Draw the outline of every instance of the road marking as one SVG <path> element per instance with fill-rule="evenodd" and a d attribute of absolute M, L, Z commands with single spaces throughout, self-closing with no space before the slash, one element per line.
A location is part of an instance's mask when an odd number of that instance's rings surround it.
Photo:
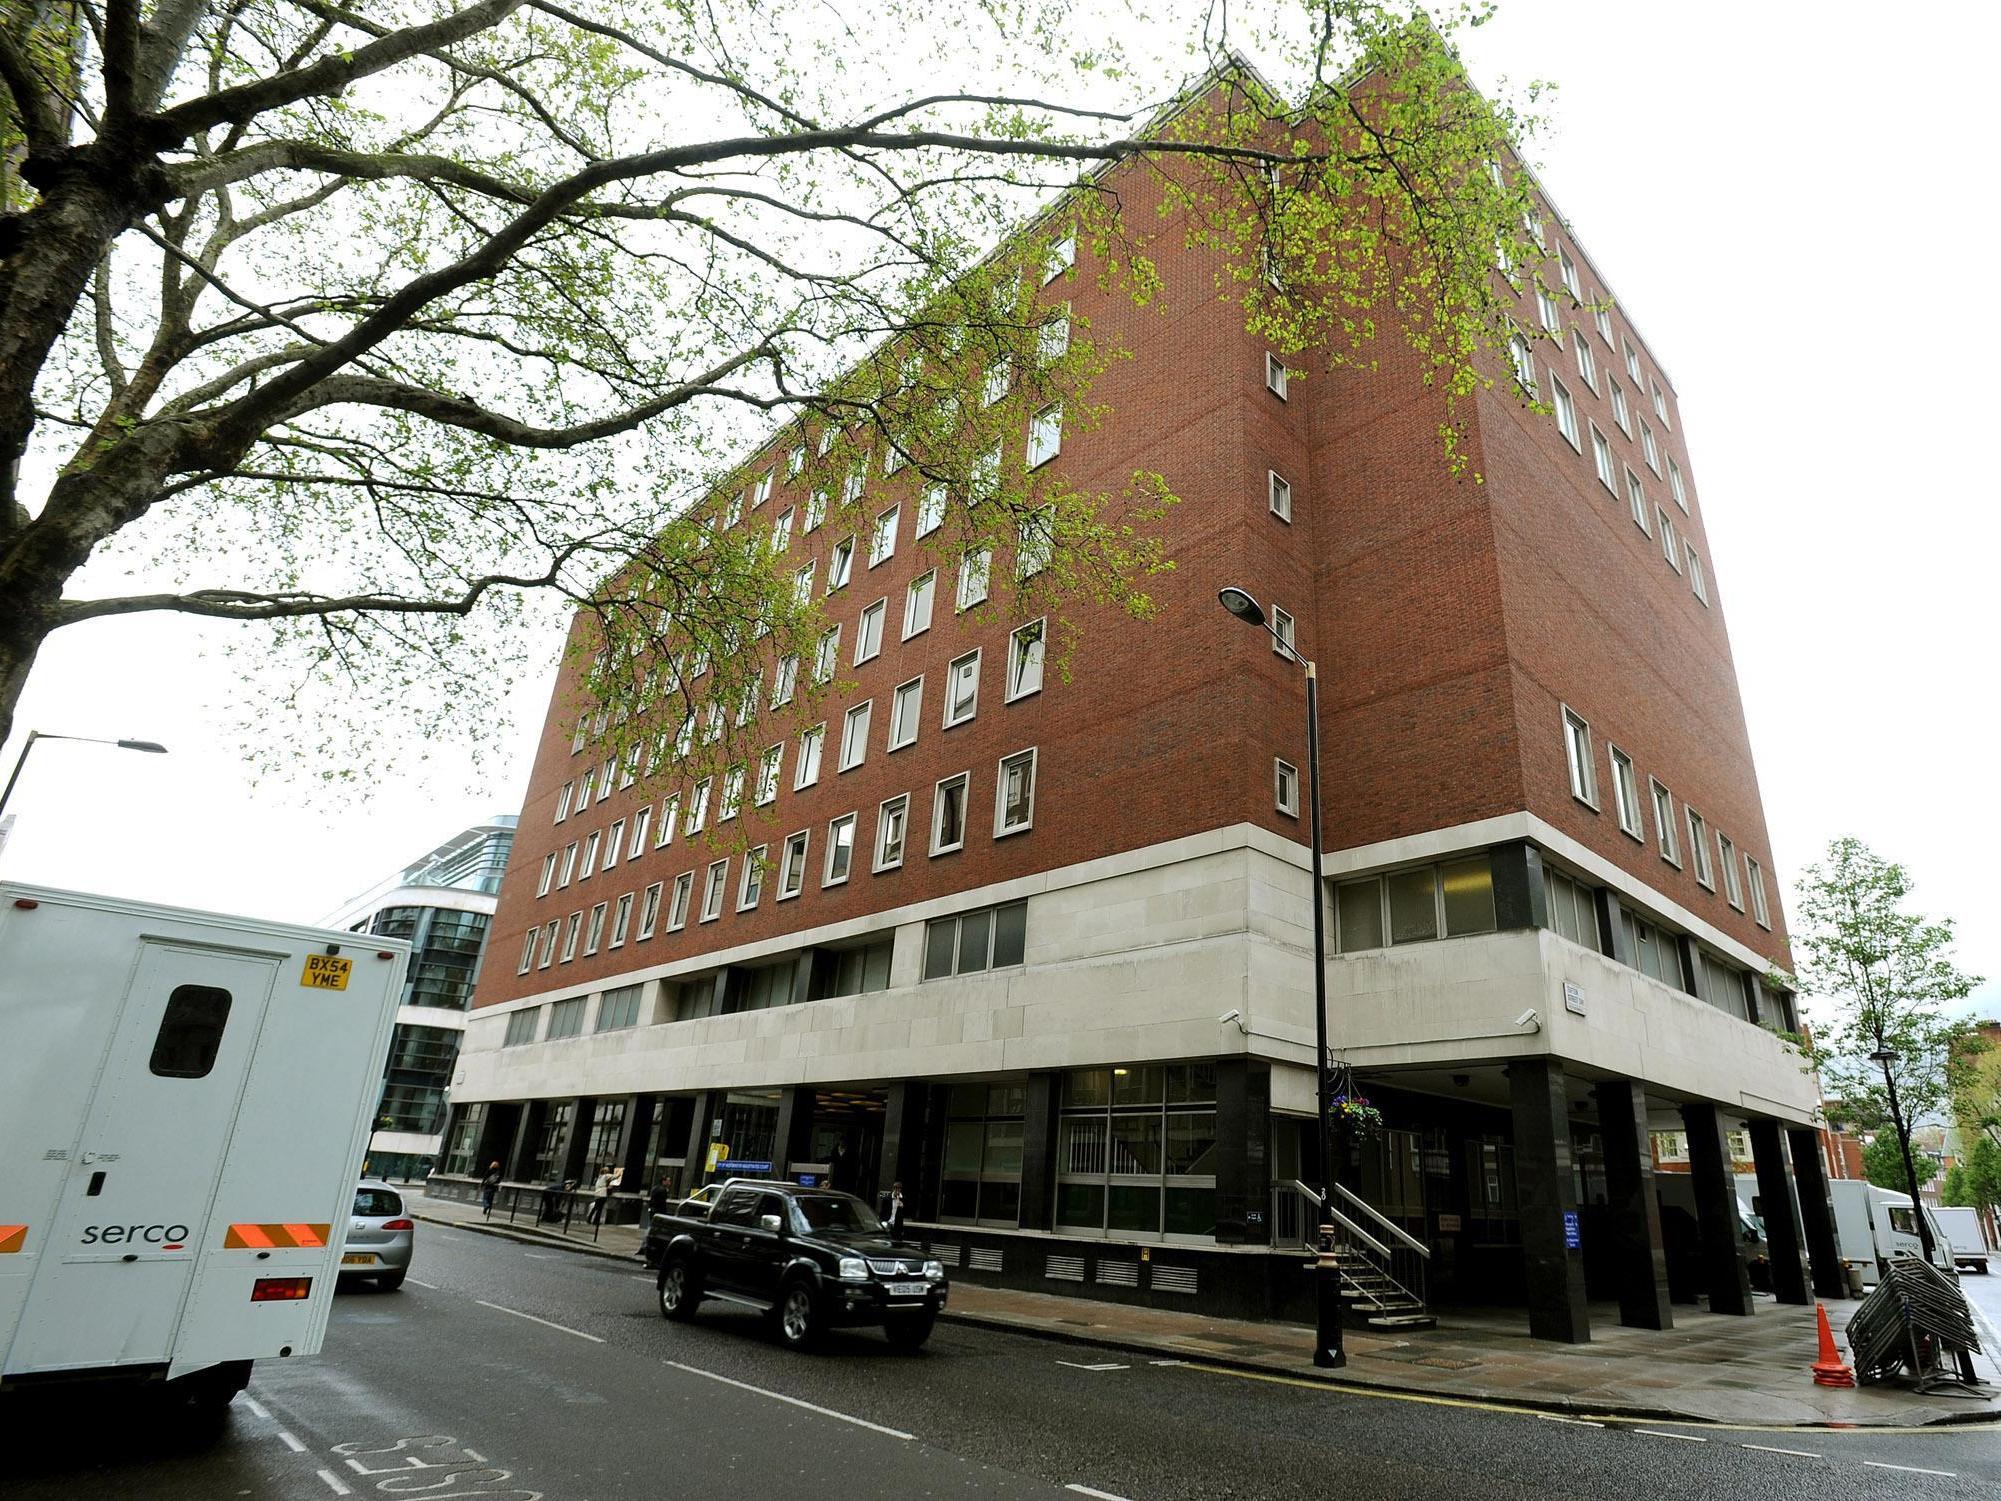
<path fill-rule="evenodd" d="M 429 1290 L 439 1290 L 438 1285 L 429 1283 L 412 1277 L 406 1279 L 410 1284 Z"/>
<path fill-rule="evenodd" d="M 287 1430 L 279 1430 L 277 1435 L 280 1439 L 292 1452 L 299 1453 L 307 1452 L 307 1446 Z"/>
<path fill-rule="evenodd" d="M 524 1259 L 559 1259 L 550 1254 L 522 1252 Z"/>
<path fill-rule="evenodd" d="M 320 1469 L 315 1472 L 329 1487 L 336 1496 L 347 1496 L 352 1494 L 352 1490 L 336 1475 L 328 1469 Z"/>
<path fill-rule="evenodd" d="M 602 1337 L 545 1319 L 538 1316 L 483 1300 L 474 1300 L 479 1305 L 531 1321 L 562 1332 L 597 1343 L 606 1343 Z"/>
<path fill-rule="evenodd" d="M 1658 1430 L 1643 1429 L 1635 1428 L 1634 1433 L 1695 1443 L 1707 1443 L 1708 1439 L 1697 1436 Z"/>
<path fill-rule="evenodd" d="M 1070 1483 L 1064 1488 L 1071 1492 L 1098 1499 L 1098 1501 L 1129 1501 L 1125 1497 L 1079 1483 Z"/>
<path fill-rule="evenodd" d="M 1863 1461 L 1864 1466 L 1907 1473 L 1913 1473 L 1946 1478 L 1956 1478 L 1956 1472 L 1952 1472 L 1873 1461 Z"/>
<path fill-rule="evenodd" d="M 672 1368 L 788 1404 L 904 1441 L 915 1441 L 915 1435 L 871 1422 L 867 1420 L 788 1395 L 675 1361 L 663 1362 Z"/>
<path fill-rule="evenodd" d="M 486 1464 L 483 1456 L 461 1445 L 461 1451 L 469 1459 L 478 1464 Z"/>
<path fill-rule="evenodd" d="M 1549 1413 L 1539 1413 L 1535 1415 L 1545 1421 L 1597 1428 L 1603 1428 L 1607 1425 L 1601 1421 L 1571 1417 Z"/>
<path fill-rule="evenodd" d="M 255 1398 L 245 1395 L 243 1400 L 245 1408 L 259 1419 L 269 1420 L 271 1416 L 270 1412 L 259 1402 Z"/>
<path fill-rule="evenodd" d="M 1746 1443 L 1740 1446 L 1746 1449 L 1798 1457 L 1820 1458 L 1824 1456 L 1812 1451 L 1803 1451 L 1792 1449 Z"/>
<path fill-rule="evenodd" d="M 1056 1364 L 1076 1369 L 1093 1372 L 1099 1372 L 1130 1369 L 1128 1365 L 1120 1363 L 1080 1363 L 1061 1360 L 1056 1360 Z"/>
<path fill-rule="evenodd" d="M 1149 1364 L 1156 1367 L 1177 1367 L 1189 1364 L 1185 1360 L 1175 1359 L 1162 1359 L 1158 1360 L 1151 1360 Z"/>

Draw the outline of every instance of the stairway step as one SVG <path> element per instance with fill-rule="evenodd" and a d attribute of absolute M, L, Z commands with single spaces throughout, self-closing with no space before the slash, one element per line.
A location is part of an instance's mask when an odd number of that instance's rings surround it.
<path fill-rule="evenodd" d="M 1420 1313 L 1394 1314 L 1369 1316 L 1365 1321 L 1370 1327 L 1402 1330 L 1436 1328 L 1435 1316 Z"/>

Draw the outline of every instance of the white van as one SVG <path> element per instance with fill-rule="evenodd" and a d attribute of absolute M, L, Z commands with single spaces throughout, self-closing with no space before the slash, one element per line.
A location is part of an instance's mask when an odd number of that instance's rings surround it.
<path fill-rule="evenodd" d="M 0 883 L 0 1393 L 87 1376 L 170 1382 L 194 1404 L 218 1413 L 247 1381 L 252 1360 L 311 1354 L 321 1345 L 408 950 L 404 942 Z"/>
<path fill-rule="evenodd" d="M 1950 1238 L 1954 1263 L 1961 1271 L 1972 1271 L 1983 1275 L 1987 1273 L 1989 1255 L 1978 1211 L 1969 1207 L 1939 1207 L 1931 1210 L 1934 1222 L 1942 1226 Z"/>
<path fill-rule="evenodd" d="M 1922 1247 L 1910 1196 L 1857 1180 L 1833 1180 L 1829 1183 L 1839 1250 L 1844 1264 L 1861 1268 L 1865 1283 L 1874 1284 L 1891 1258 L 1899 1254 L 1922 1255 Z M 1953 1271 L 1951 1242 L 1929 1209 L 1923 1209 L 1934 1245 L 1933 1264 L 1949 1273 Z"/>

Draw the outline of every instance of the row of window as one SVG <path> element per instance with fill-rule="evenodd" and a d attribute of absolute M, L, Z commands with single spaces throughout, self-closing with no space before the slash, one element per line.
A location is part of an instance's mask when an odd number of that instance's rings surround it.
<path fill-rule="evenodd" d="M 563 963 L 655 936 L 665 904 L 666 932 L 684 929 L 694 902 L 695 870 L 676 876 L 669 896 L 665 881 L 548 922 L 526 934 L 516 973 Z M 996 840 L 1029 830 L 1033 825 L 1038 749 L 1030 748 L 1000 758 L 997 768 L 993 832 Z M 935 858 L 964 849 L 972 784 L 970 772 L 961 772 L 935 783 L 928 854 Z M 909 834 L 910 797 L 906 792 L 879 804 L 870 869 L 877 875 L 903 866 Z M 854 869 L 859 815 L 852 811 L 829 820 L 820 886 L 825 889 L 846 883 Z M 785 838 L 776 868 L 776 902 L 798 897 L 806 887 L 811 830 L 799 830 Z M 769 871 L 768 845 L 759 845 L 741 858 L 736 893 L 736 911 L 753 911 L 761 904 Z M 728 902 L 730 856 L 709 863 L 703 875 L 698 922 L 720 919 Z"/>
<path fill-rule="evenodd" d="M 1732 908 L 1744 912 L 1748 895 L 1751 915 L 1762 928 L 1771 929 L 1770 910 L 1762 865 L 1747 852 L 1741 852 L 1722 830 L 1714 831 L 1715 862 L 1711 857 L 1711 831 L 1701 813 L 1684 802 L 1681 810 L 1687 833 L 1687 848 L 1696 881 L 1706 889 L 1715 892 L 1720 869 L 1725 899 Z M 1596 755 L 1589 723 L 1566 705 L 1561 708 L 1570 786 L 1573 797 L 1596 812 L 1600 810 Z M 1647 837 L 1636 769 L 1630 755 L 1607 741 L 1615 810 L 1622 832 L 1644 844 Z M 1680 870 L 1684 863 L 1673 795 L 1657 777 L 1648 778 L 1658 851 L 1662 859 Z"/>

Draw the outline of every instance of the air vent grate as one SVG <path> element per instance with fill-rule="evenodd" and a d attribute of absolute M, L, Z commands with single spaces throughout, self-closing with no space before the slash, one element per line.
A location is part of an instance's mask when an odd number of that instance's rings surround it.
<path fill-rule="evenodd" d="M 929 1255 L 947 1267 L 959 1267 L 962 1263 L 963 1252 L 961 1246 L 933 1243 Z"/>
<path fill-rule="evenodd" d="M 1139 1263 L 1132 1261 L 1101 1261 L 1096 1265 L 1096 1279 L 1100 1284 L 1132 1288 L 1137 1288 Z"/>
<path fill-rule="evenodd" d="M 968 1250 L 968 1266 L 970 1270 L 979 1271 L 1002 1272 L 1004 1251 L 1000 1248 L 976 1248 Z"/>
<path fill-rule="evenodd" d="M 1151 1287 L 1158 1291 L 1189 1295 L 1195 1295 L 1198 1291 L 1198 1269 L 1191 1266 L 1170 1266 L 1154 1265 L 1151 1275 Z"/>
<path fill-rule="evenodd" d="M 1045 1275 L 1046 1279 L 1082 1283 L 1085 1279 L 1085 1262 L 1082 1256 L 1070 1256 L 1051 1254 L 1047 1256 Z"/>

